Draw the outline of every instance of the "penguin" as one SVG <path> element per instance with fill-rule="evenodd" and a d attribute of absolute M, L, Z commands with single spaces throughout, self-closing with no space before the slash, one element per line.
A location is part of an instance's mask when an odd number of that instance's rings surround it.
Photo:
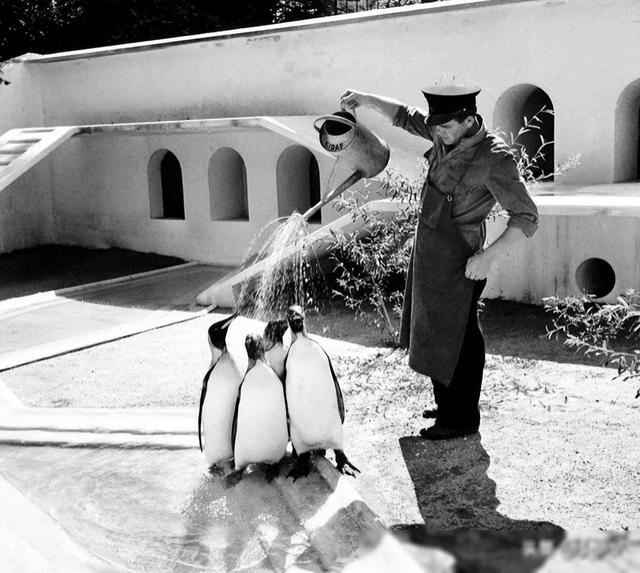
<path fill-rule="evenodd" d="M 289 439 L 288 432 L 286 407 L 283 386 L 277 375 L 265 360 L 263 339 L 259 334 L 249 334 L 244 341 L 248 357 L 248 367 L 239 390 L 233 425 L 233 452 L 235 472 L 227 477 L 226 486 L 234 485 L 241 477 L 243 471 L 250 464 L 266 464 L 265 478 L 270 481 L 278 475 L 278 464 L 285 457 Z"/>
<path fill-rule="evenodd" d="M 292 339 L 285 362 L 285 391 L 290 423 L 290 434 L 293 447 L 299 459 L 287 476 L 295 479 L 308 475 L 310 468 L 311 452 L 315 451 L 324 455 L 326 449 L 334 449 L 337 468 L 341 473 L 355 477 L 355 472 L 360 472 L 347 458 L 343 451 L 343 427 L 345 412 L 342 394 L 338 380 L 329 357 L 320 344 L 309 337 L 306 329 L 304 310 L 296 304 L 288 309 L 287 317 Z"/>
<path fill-rule="evenodd" d="M 208 340 L 212 356 L 211 363 L 204 377 L 201 391 L 198 418 L 198 436 L 200 449 L 211 474 L 219 474 L 223 471 L 221 465 L 231 460 L 233 456 L 232 439 L 232 427 L 239 386 L 242 380 L 242 373 L 227 348 L 226 337 L 230 324 L 237 317 L 237 313 L 210 326 L 208 330 Z"/>
<path fill-rule="evenodd" d="M 283 380 L 284 368 L 284 363 L 288 349 L 284 344 L 283 339 L 285 333 L 288 328 L 288 322 L 284 319 L 269 321 L 264 329 L 265 355 L 266 361 L 273 369 L 281 380 Z"/>

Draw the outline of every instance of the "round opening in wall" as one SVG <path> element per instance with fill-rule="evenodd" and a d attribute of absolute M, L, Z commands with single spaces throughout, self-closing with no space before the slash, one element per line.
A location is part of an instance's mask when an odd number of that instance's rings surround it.
<path fill-rule="evenodd" d="M 594 298 L 601 298 L 609 294 L 613 289 L 615 285 L 616 279 L 615 273 L 612 267 L 606 260 L 599 258 L 590 258 L 583 261 L 578 267 L 575 274 L 576 283 L 579 289 L 585 294 Z"/>

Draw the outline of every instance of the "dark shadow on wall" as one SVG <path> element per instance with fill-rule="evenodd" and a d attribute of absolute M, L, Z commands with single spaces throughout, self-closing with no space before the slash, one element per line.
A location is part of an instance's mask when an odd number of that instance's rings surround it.
<path fill-rule="evenodd" d="M 486 475 L 491 459 L 482 445 L 480 434 L 468 437 L 436 442 L 414 436 L 404 437 L 399 440 L 405 462 L 414 485 L 417 501 L 425 524 L 402 524 L 391 528 L 402 539 L 423 547 L 436 547 L 451 553 L 456 559 L 456 573 L 533 573 L 541 567 L 566 536 L 561 527 L 549 522 L 510 519 L 497 511 L 500 502 L 496 496 L 496 483 Z"/>

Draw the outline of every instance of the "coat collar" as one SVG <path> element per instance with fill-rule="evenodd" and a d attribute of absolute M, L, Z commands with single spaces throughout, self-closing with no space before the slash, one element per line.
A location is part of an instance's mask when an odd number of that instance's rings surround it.
<path fill-rule="evenodd" d="M 486 138 L 487 134 L 487 130 L 483 120 L 479 115 L 480 127 L 476 133 L 471 137 L 462 139 L 458 145 L 447 153 L 447 157 L 461 152 L 468 148 L 473 147 L 481 142 Z"/>
<path fill-rule="evenodd" d="M 479 114 L 478 119 L 480 123 L 480 128 L 473 136 L 464 139 L 454 148 L 447 152 L 441 142 L 436 143 L 434 138 L 434 145 L 425 155 L 432 165 L 456 156 L 464 151 L 481 143 L 487 136 L 488 131 L 482 118 Z"/>

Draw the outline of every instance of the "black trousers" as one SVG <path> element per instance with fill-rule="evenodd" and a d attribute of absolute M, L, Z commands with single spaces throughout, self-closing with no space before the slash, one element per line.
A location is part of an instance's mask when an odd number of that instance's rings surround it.
<path fill-rule="evenodd" d="M 459 357 L 450 384 L 447 386 L 436 380 L 432 379 L 435 400 L 437 407 L 437 424 L 449 428 L 478 429 L 480 421 L 479 401 L 485 362 L 485 343 L 478 319 L 478 302 L 487 280 L 475 281 L 474 289 L 470 305 L 464 337 Z"/>

